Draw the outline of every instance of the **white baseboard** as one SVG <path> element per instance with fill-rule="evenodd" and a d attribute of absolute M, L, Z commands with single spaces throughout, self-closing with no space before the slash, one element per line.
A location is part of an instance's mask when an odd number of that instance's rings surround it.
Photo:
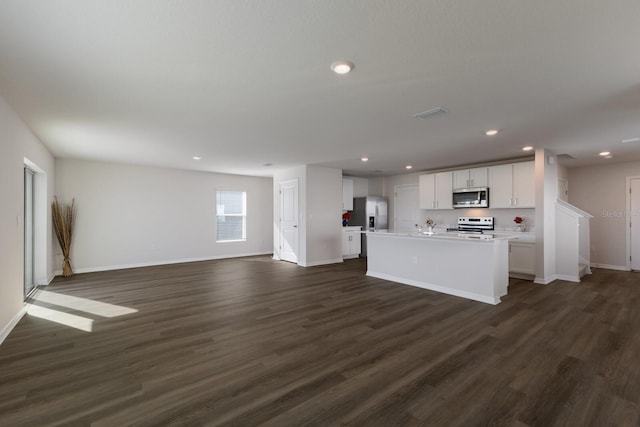
<path fill-rule="evenodd" d="M 27 309 L 25 305 L 11 320 L 0 332 L 0 345 L 8 336 L 13 329 L 26 313 Z"/>
<path fill-rule="evenodd" d="M 340 263 L 344 262 L 342 258 L 337 258 L 335 259 L 325 260 L 308 263 L 299 263 L 297 264 L 303 267 L 310 267 L 324 265 L 339 263 Z"/>
<path fill-rule="evenodd" d="M 569 281 L 579 283 L 580 281 L 580 280 L 579 276 L 561 275 L 556 275 L 556 279 L 558 280 Z"/>
<path fill-rule="evenodd" d="M 213 260 L 237 258 L 264 255 L 272 255 L 271 251 L 267 252 L 262 252 L 248 253 L 207 257 L 188 258 L 182 259 L 160 261 L 156 261 L 141 263 L 137 263 L 114 265 L 92 267 L 80 268 L 74 268 L 74 273 L 78 274 L 83 273 L 107 271 L 134 268 L 155 266 L 166 265 Z M 55 272 L 56 276 L 62 275 L 62 271 L 60 270 Z"/>
<path fill-rule="evenodd" d="M 607 269 L 613 270 L 626 271 L 630 271 L 626 266 L 622 266 L 606 264 L 592 263 L 591 262 L 591 267 Z"/>
<path fill-rule="evenodd" d="M 535 277 L 534 282 L 534 283 L 538 284 L 542 284 L 544 285 L 548 284 L 552 282 L 558 278 L 556 275 L 552 275 L 547 277 L 542 278 L 538 277 Z"/>
<path fill-rule="evenodd" d="M 535 277 L 533 274 L 521 273 L 513 272 L 509 272 L 509 277 L 512 278 L 518 279 L 525 280 L 533 281 Z"/>
<path fill-rule="evenodd" d="M 367 271 L 367 276 L 395 282 L 443 293 L 454 296 L 465 298 L 489 304 L 496 305 L 501 302 L 500 296 L 496 297 L 491 297 L 474 293 L 459 290 L 445 287 L 424 282 L 421 282 L 376 272 L 371 271 Z"/>

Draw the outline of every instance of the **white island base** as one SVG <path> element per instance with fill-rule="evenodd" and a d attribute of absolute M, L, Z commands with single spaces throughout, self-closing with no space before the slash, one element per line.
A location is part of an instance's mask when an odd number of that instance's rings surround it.
<path fill-rule="evenodd" d="M 486 240 L 453 237 L 449 235 L 436 235 L 430 236 L 373 232 L 367 234 L 367 275 L 378 278 L 414 286 L 495 305 L 500 303 L 500 297 L 506 295 L 508 286 L 509 252 L 509 236 Z"/>

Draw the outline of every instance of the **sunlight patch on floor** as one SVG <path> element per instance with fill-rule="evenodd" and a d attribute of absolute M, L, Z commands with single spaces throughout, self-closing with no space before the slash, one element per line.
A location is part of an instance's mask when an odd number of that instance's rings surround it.
<path fill-rule="evenodd" d="M 138 310 L 126 307 L 98 301 L 56 293 L 48 291 L 42 290 L 34 296 L 33 300 L 81 311 L 108 318 L 116 317 L 137 312 Z"/>
<path fill-rule="evenodd" d="M 91 332 L 92 330 L 94 320 L 84 317 L 62 312 L 62 311 L 55 310 L 40 306 L 31 304 L 26 304 L 27 311 L 28 315 L 47 320 L 67 326 L 87 332 Z"/>

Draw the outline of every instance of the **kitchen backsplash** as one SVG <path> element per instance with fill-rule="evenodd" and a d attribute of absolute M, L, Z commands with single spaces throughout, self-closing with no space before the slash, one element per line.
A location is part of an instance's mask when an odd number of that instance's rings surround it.
<path fill-rule="evenodd" d="M 421 210 L 421 224 L 424 228 L 426 219 L 430 218 L 434 220 L 438 227 L 449 227 L 453 228 L 457 227 L 457 220 L 459 216 L 493 216 L 495 219 L 495 230 L 503 230 L 512 231 L 516 225 L 513 220 L 517 215 L 525 220 L 522 225 L 524 225 L 526 231 L 533 231 L 535 226 L 535 209 L 486 209 L 477 208 L 473 209 L 437 210 Z"/>

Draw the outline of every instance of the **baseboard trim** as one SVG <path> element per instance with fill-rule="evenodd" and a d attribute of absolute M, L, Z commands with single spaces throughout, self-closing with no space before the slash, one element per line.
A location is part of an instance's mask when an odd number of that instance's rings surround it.
<path fill-rule="evenodd" d="M 339 263 L 340 263 L 344 262 L 342 258 L 335 258 L 337 259 L 326 260 L 308 263 L 299 263 L 298 265 L 302 266 L 303 267 L 310 267 L 324 265 Z"/>
<path fill-rule="evenodd" d="M 26 313 L 28 311 L 26 306 L 22 308 L 0 332 L 0 346 L 8 336 L 13 329 Z"/>
<path fill-rule="evenodd" d="M 134 268 L 146 267 L 184 263 L 205 261 L 238 258 L 265 255 L 272 255 L 271 251 L 267 252 L 259 252 L 217 256 L 209 257 L 202 257 L 179 259 L 173 260 L 157 261 L 141 263 L 136 263 L 104 266 L 80 268 L 75 268 L 73 272 L 78 274 L 83 273 L 98 272 Z M 56 276 L 62 275 L 62 271 L 55 271 Z"/>
<path fill-rule="evenodd" d="M 559 280 L 574 282 L 579 283 L 580 281 L 580 280 L 579 276 L 563 275 L 556 275 L 556 279 Z"/>
<path fill-rule="evenodd" d="M 524 273 L 510 272 L 509 273 L 509 277 L 522 280 L 526 280 L 533 281 L 536 275 Z"/>
<path fill-rule="evenodd" d="M 542 278 L 538 277 L 535 277 L 534 282 L 534 283 L 538 284 L 542 284 L 545 285 L 549 284 L 558 278 L 556 275 L 552 275 L 547 277 Z"/>
<path fill-rule="evenodd" d="M 498 305 L 501 301 L 500 297 L 505 295 L 495 297 L 491 297 L 441 286 L 432 284 L 425 282 L 421 282 L 409 279 L 402 278 L 382 273 L 378 273 L 373 271 L 367 271 L 366 275 L 372 277 L 417 287 L 434 291 L 450 295 L 493 305 Z"/>
<path fill-rule="evenodd" d="M 630 271 L 630 269 L 625 266 L 613 265 L 607 264 L 591 263 L 590 265 L 591 267 L 607 269 L 613 270 L 624 271 Z"/>

